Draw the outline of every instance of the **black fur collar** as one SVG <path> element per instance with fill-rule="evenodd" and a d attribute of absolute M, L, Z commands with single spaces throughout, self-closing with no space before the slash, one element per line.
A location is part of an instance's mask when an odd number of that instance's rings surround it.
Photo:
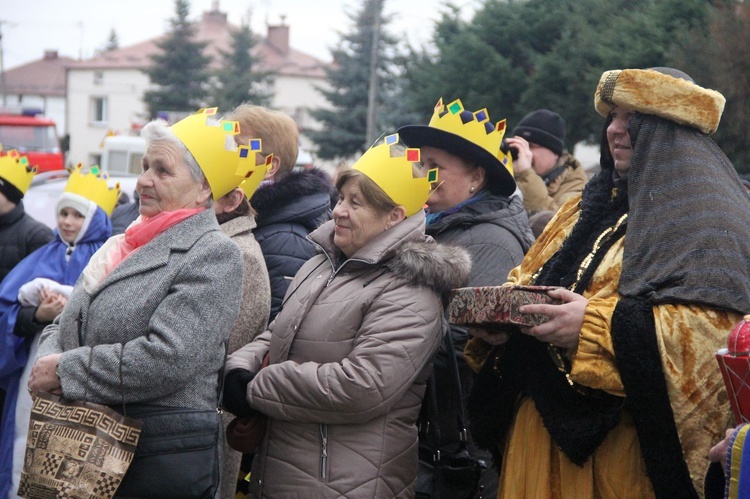
<path fill-rule="evenodd" d="M 553 360 L 546 344 L 522 334 L 514 334 L 506 345 L 495 349 L 478 376 L 470 397 L 469 410 L 472 434 L 478 444 L 492 451 L 498 448 L 496 442 L 504 442 L 509 427 L 515 415 L 515 406 L 520 396 L 531 396 L 552 438 L 572 462 L 582 465 L 602 442 L 608 433 L 619 421 L 622 399 L 603 392 L 572 387 L 563 373 L 559 371 Z M 614 196 L 611 171 L 603 171 L 589 183 L 582 196 L 580 217 L 573 230 L 560 249 L 544 266 L 535 284 L 571 287 L 574 283 L 581 263 L 591 251 L 598 236 L 617 221 L 627 210 L 627 192 L 616 192 Z M 585 289 L 599 261 L 594 261 L 575 289 L 579 291 Z M 596 254 L 601 258 L 606 253 L 607 245 Z M 608 245 L 613 244 L 619 237 L 612 237 Z M 496 463 L 500 467 L 499 455 L 495 453 Z"/>
<path fill-rule="evenodd" d="M 335 195 L 335 189 L 332 184 L 330 177 L 322 170 L 316 168 L 311 170 L 293 171 L 273 183 L 262 185 L 253 195 L 251 201 L 252 206 L 259 213 L 258 220 L 265 214 L 277 212 L 282 207 L 293 203 L 302 197 L 326 192 L 332 200 Z"/>

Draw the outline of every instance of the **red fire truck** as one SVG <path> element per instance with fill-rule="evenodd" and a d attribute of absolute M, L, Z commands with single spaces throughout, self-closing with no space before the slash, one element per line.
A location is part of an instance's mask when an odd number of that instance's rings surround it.
<path fill-rule="evenodd" d="M 27 156 L 31 165 L 36 165 L 40 172 L 64 169 L 64 156 L 61 149 L 55 122 L 50 119 L 42 117 L 35 112 L 23 112 L 16 114 L 0 111 L 0 144 L 4 150 L 15 149 Z"/>

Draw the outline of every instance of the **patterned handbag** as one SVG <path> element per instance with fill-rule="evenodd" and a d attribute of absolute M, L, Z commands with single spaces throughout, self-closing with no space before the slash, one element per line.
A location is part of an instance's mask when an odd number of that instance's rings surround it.
<path fill-rule="evenodd" d="M 85 401 L 72 401 L 44 392 L 39 392 L 33 401 L 24 463 L 18 492 L 19 496 L 29 498 L 109 498 L 113 497 L 131 462 L 140 436 L 142 424 L 138 420 L 124 416 L 108 407 Z"/>

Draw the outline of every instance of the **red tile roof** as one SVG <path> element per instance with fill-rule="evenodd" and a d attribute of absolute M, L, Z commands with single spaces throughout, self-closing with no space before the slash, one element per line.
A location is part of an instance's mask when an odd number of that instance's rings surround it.
<path fill-rule="evenodd" d="M 259 42 L 253 49 L 254 54 L 258 59 L 258 70 L 269 71 L 278 75 L 326 78 L 324 68 L 330 65 L 310 55 L 291 48 L 285 53 L 270 43 L 268 37 Z M 151 64 L 149 56 L 160 50 L 156 44 L 163 36 L 154 39 L 108 52 L 87 60 L 73 63 L 71 67 L 75 69 L 144 69 Z M 230 52 L 230 29 L 236 28 L 228 23 L 224 13 L 213 11 L 204 13 L 202 20 L 196 25 L 196 41 L 207 42 L 206 54 L 212 57 L 211 69 L 217 69 L 221 66 L 222 58 L 219 51 Z"/>
<path fill-rule="evenodd" d="M 65 68 L 76 61 L 71 58 L 58 56 L 56 51 L 47 51 L 42 59 L 5 71 L 5 93 L 10 94 L 39 95 L 48 96 L 65 96 L 66 92 Z"/>

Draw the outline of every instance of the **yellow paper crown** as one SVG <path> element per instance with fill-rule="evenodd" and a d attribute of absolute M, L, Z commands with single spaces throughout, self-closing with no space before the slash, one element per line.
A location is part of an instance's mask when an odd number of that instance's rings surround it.
<path fill-rule="evenodd" d="M 508 171 L 512 177 L 514 176 L 513 159 L 509 148 L 507 153 L 502 151 L 498 154 L 498 158 Z"/>
<path fill-rule="evenodd" d="M 236 144 L 234 137 L 240 133 L 240 126 L 238 121 L 222 120 L 218 122 L 208 122 L 208 118 L 216 114 L 218 108 L 205 108 L 171 126 L 173 132 L 187 148 L 197 161 L 211 188 L 214 199 L 218 199 L 237 187 L 255 167 L 255 159 L 249 147 Z"/>
<path fill-rule="evenodd" d="M 31 183 L 33 178 L 37 171 L 37 166 L 30 167 L 27 156 L 22 156 L 17 150 L 10 150 L 5 154 L 0 154 L 0 176 L 19 190 L 22 194 L 26 193 Z M 0 146 L 0 153 L 2 150 L 2 146 Z"/>
<path fill-rule="evenodd" d="M 242 189 L 245 195 L 248 200 L 252 197 L 255 192 L 264 178 L 273 160 L 273 153 L 267 155 L 264 161 L 258 164 L 247 174 L 245 179 L 240 183 L 239 188 Z M 258 152 L 261 150 L 261 139 L 251 139 L 250 144 L 251 150 Z M 257 149 L 254 149 L 255 145 L 254 144 L 257 140 Z"/>
<path fill-rule="evenodd" d="M 99 166 L 93 166 L 85 170 L 80 162 L 70 173 L 64 192 L 68 192 L 79 195 L 97 204 L 106 214 L 110 216 L 117 203 L 120 193 L 119 183 L 116 184 L 114 188 L 110 188 L 108 184 L 108 177 L 106 173 L 100 171 Z"/>
<path fill-rule="evenodd" d="M 505 154 L 501 149 L 501 144 L 506 130 L 506 119 L 499 121 L 493 126 L 489 119 L 489 115 L 486 108 L 473 112 L 466 111 L 460 99 L 456 100 L 445 106 L 441 97 L 436 104 L 429 126 L 457 135 L 475 144 L 497 158 L 509 172 L 513 176 L 512 160 L 509 154 Z"/>
<path fill-rule="evenodd" d="M 366 175 L 378 185 L 395 203 L 405 207 L 407 217 L 418 212 L 424 205 L 431 192 L 431 183 L 436 182 L 438 175 L 437 168 L 428 171 L 426 177 L 415 177 L 413 173 L 413 163 L 421 162 L 421 150 L 416 148 L 395 147 L 399 142 L 399 134 L 385 136 L 382 142 L 371 147 L 352 167 Z"/>

